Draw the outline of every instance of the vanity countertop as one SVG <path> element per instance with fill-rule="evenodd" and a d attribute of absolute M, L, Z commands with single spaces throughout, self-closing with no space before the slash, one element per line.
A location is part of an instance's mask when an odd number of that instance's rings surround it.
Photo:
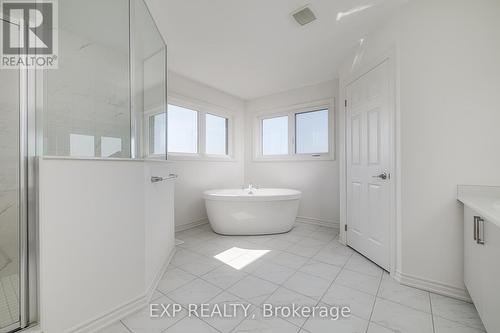
<path fill-rule="evenodd" d="M 460 185 L 459 184 L 457 192 L 457 199 L 465 205 L 482 215 L 482 217 L 500 227 L 500 186 L 482 186 Z"/>

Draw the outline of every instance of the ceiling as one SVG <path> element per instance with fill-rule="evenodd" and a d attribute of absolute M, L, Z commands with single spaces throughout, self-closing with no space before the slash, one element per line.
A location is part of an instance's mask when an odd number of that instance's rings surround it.
<path fill-rule="evenodd" d="M 160 30 L 167 42 L 169 55 L 169 70 L 246 100 L 252 99 L 333 79 L 335 78 L 340 63 L 360 42 L 370 32 L 389 18 L 404 0 L 249 0 L 245 1 L 223 0 L 146 0 Z M 308 25 L 302 27 L 291 18 L 291 13 L 308 4 L 317 16 L 317 20 Z"/>

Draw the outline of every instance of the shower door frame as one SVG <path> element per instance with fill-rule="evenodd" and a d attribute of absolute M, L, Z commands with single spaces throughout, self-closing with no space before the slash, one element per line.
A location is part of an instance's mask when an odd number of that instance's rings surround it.
<path fill-rule="evenodd" d="M 36 79 L 36 71 L 30 71 L 26 68 L 21 67 L 17 69 L 1 69 L 5 70 L 17 70 L 19 75 L 19 123 L 19 185 L 19 221 L 19 312 L 20 316 L 18 321 L 10 325 L 0 329 L 0 333 L 5 333 L 28 327 L 32 323 L 36 322 L 38 318 L 38 235 L 37 222 L 38 218 L 37 175 L 36 159 L 37 153 L 37 138 L 35 85 Z M 21 29 L 21 25 L 13 19 L 5 16 L 0 16 L 0 24 L 8 23 Z"/>

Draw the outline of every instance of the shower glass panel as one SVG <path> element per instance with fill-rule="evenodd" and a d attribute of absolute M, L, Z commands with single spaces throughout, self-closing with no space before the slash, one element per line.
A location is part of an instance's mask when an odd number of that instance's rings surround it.
<path fill-rule="evenodd" d="M 20 272 L 21 268 L 20 251 L 21 247 L 20 238 L 21 218 L 20 209 L 21 205 L 20 200 L 20 117 L 21 113 L 20 104 L 20 72 L 16 70 L 10 70 L 2 69 L 0 77 L 0 333 L 20 327 Z"/>
<path fill-rule="evenodd" d="M 142 0 L 131 0 L 131 55 L 132 109 L 134 134 L 138 138 L 144 138 L 144 140 L 134 140 L 135 144 L 133 148 L 134 156 L 145 158 L 155 157 L 166 158 L 166 143 L 167 139 L 166 132 L 167 128 L 166 124 L 167 120 L 166 113 L 167 108 L 166 65 L 166 46 L 161 35 L 146 6 Z"/>
<path fill-rule="evenodd" d="M 152 116 L 166 112 L 166 46 L 143 0 L 65 0 L 59 2 L 59 68 L 45 72 L 44 125 L 44 155 L 55 156 L 69 156 L 77 158 L 141 158 L 166 156 L 166 134 L 160 131 L 166 131 L 166 126 L 156 123 L 156 137 L 152 132 L 150 125 Z"/>
<path fill-rule="evenodd" d="M 46 71 L 46 88 L 44 112 L 44 154 L 56 156 L 115 158 L 131 158 L 129 62 L 129 2 L 121 0 L 59 0 L 59 69 Z"/>

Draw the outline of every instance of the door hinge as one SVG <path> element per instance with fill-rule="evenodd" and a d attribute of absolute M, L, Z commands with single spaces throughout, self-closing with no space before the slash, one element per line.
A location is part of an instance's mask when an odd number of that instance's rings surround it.
<path fill-rule="evenodd" d="M 348 230 L 347 224 L 345 224 L 345 231 L 347 231 L 347 228 Z"/>
<path fill-rule="evenodd" d="M 347 100 L 345 100 L 345 107 L 347 107 Z"/>

